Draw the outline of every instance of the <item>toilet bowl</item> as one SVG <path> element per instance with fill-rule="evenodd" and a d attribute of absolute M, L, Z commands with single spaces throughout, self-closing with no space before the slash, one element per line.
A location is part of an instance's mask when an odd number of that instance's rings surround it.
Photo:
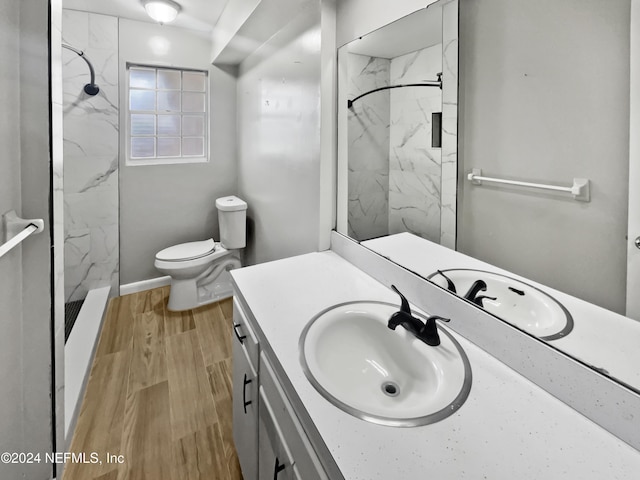
<path fill-rule="evenodd" d="M 168 305 L 169 310 L 178 311 L 191 309 L 227 298 L 232 296 L 231 278 L 228 272 L 233 269 L 241 267 L 240 251 L 245 245 L 246 202 L 234 196 L 216 199 L 216 204 L 219 214 L 221 241 L 216 243 L 212 238 L 202 241 L 188 242 L 166 248 L 156 254 L 154 265 L 162 273 L 171 277 L 171 284 Z"/>

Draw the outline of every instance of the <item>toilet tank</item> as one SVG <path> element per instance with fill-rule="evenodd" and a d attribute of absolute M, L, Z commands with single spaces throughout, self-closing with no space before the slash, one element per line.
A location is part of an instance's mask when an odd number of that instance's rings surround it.
<path fill-rule="evenodd" d="M 235 196 L 229 196 L 216 199 L 216 207 L 218 210 L 218 217 L 220 236 L 220 242 L 225 249 L 237 249 L 244 248 L 246 244 L 246 217 L 247 203 Z"/>

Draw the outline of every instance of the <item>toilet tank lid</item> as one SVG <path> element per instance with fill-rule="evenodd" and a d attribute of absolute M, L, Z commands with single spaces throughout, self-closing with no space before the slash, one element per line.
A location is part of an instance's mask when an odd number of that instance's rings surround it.
<path fill-rule="evenodd" d="M 216 206 L 218 210 L 225 211 L 238 211 L 247 209 L 247 203 L 241 199 L 235 196 L 227 196 L 216 199 Z"/>

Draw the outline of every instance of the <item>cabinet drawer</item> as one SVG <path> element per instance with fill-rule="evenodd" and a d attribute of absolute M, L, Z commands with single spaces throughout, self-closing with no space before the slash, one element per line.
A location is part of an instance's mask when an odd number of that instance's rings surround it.
<path fill-rule="evenodd" d="M 291 405 L 284 392 L 266 355 L 263 352 L 260 356 L 260 385 L 273 411 L 274 419 L 278 424 L 283 435 L 287 440 L 287 445 L 290 450 L 297 475 L 305 480 L 329 480 L 304 431 Z"/>
<path fill-rule="evenodd" d="M 257 338 L 251 327 L 246 314 L 238 299 L 234 297 L 233 304 L 233 331 L 234 336 L 233 341 L 241 344 L 249 359 L 254 370 L 258 372 L 259 352 L 259 347 Z"/>
<path fill-rule="evenodd" d="M 276 419 L 272 408 L 265 394 L 264 389 L 260 386 L 259 405 L 259 429 L 258 480 L 294 480 L 295 476 L 292 456 L 284 435 Z"/>

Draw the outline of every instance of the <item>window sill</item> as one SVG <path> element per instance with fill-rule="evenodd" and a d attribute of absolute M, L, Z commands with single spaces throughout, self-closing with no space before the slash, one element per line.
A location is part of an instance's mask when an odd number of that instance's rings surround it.
<path fill-rule="evenodd" d="M 140 159 L 127 159 L 125 165 L 126 166 L 135 166 L 133 167 L 142 166 L 159 165 L 182 164 L 190 164 L 209 163 L 209 157 L 179 157 L 175 158 L 171 157 L 166 158 Z"/>

